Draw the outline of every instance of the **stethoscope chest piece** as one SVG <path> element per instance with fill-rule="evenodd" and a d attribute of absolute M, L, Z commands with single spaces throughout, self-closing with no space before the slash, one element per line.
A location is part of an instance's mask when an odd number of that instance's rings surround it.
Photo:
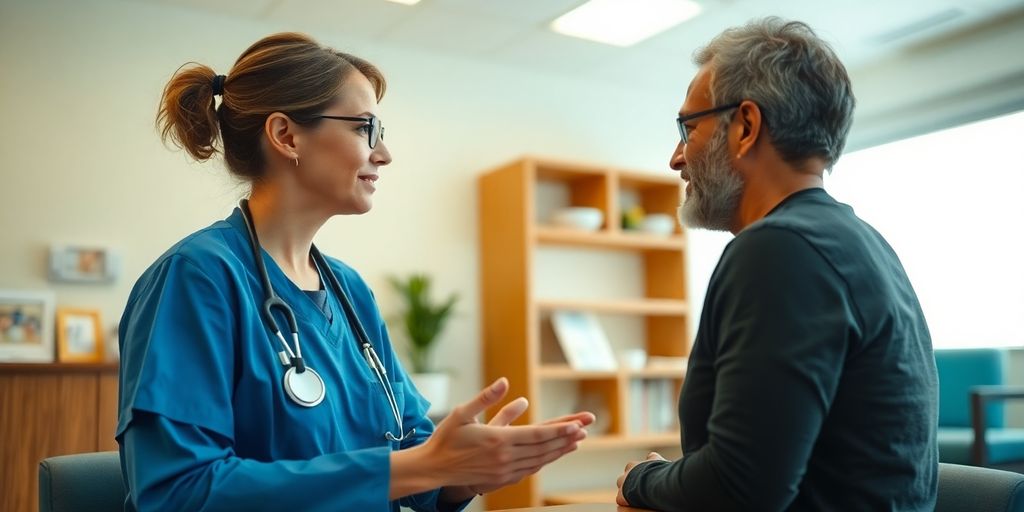
<path fill-rule="evenodd" d="M 283 376 L 283 386 L 286 393 L 292 400 L 299 405 L 306 407 L 313 407 L 321 403 L 325 396 L 325 387 L 324 382 L 318 373 L 308 367 L 301 373 L 297 372 L 295 367 L 290 367 Z"/>

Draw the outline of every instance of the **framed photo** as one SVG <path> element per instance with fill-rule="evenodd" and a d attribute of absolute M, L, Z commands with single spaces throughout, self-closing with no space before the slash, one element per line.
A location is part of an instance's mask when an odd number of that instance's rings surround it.
<path fill-rule="evenodd" d="M 597 319 L 593 314 L 574 311 L 556 311 L 551 314 L 551 319 L 554 330 L 565 357 L 571 367 L 576 370 L 616 370 L 618 366 L 609 341 Z"/>
<path fill-rule="evenodd" d="M 69 246 L 63 246 L 55 245 L 50 248 L 50 266 L 49 270 L 51 280 L 58 282 L 89 283 L 108 283 L 114 281 L 118 274 L 120 260 L 117 254 L 109 249 L 101 247 Z"/>
<path fill-rule="evenodd" d="M 59 362 L 103 362 L 105 353 L 102 326 L 99 310 L 61 308 L 57 313 L 57 358 Z"/>
<path fill-rule="evenodd" d="M 11 362 L 54 362 L 54 339 L 53 335 L 54 313 L 54 293 L 38 291 L 4 290 L 0 289 L 0 361 Z"/>

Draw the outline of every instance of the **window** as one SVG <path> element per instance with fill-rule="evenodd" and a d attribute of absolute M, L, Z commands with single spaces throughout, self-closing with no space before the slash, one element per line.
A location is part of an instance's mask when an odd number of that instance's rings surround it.
<path fill-rule="evenodd" d="M 844 155 L 826 178 L 826 189 L 840 201 L 852 205 L 859 216 L 874 226 L 891 244 L 903 262 L 922 304 L 936 348 L 996 346 L 1024 346 L 1024 162 L 1019 155 L 1024 139 L 1024 111 L 863 150 Z"/>

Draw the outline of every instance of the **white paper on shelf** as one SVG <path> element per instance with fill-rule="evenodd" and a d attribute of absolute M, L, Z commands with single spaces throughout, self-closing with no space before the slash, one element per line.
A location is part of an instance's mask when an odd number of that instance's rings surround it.
<path fill-rule="evenodd" d="M 596 317 L 592 314 L 574 311 L 556 311 L 551 314 L 551 319 L 554 330 L 565 357 L 571 367 L 576 370 L 605 370 L 612 371 L 617 369 L 617 363 L 608 340 Z"/>

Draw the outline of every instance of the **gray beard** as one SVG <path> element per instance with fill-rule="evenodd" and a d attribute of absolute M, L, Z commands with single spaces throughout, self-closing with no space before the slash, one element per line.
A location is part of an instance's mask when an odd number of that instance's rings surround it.
<path fill-rule="evenodd" d="M 684 226 L 715 231 L 729 231 L 734 223 L 744 185 L 741 176 L 731 168 L 727 147 L 727 133 L 724 127 L 714 134 L 701 154 L 692 161 L 687 162 L 690 190 L 679 209 L 678 214 L 681 222 Z"/>

